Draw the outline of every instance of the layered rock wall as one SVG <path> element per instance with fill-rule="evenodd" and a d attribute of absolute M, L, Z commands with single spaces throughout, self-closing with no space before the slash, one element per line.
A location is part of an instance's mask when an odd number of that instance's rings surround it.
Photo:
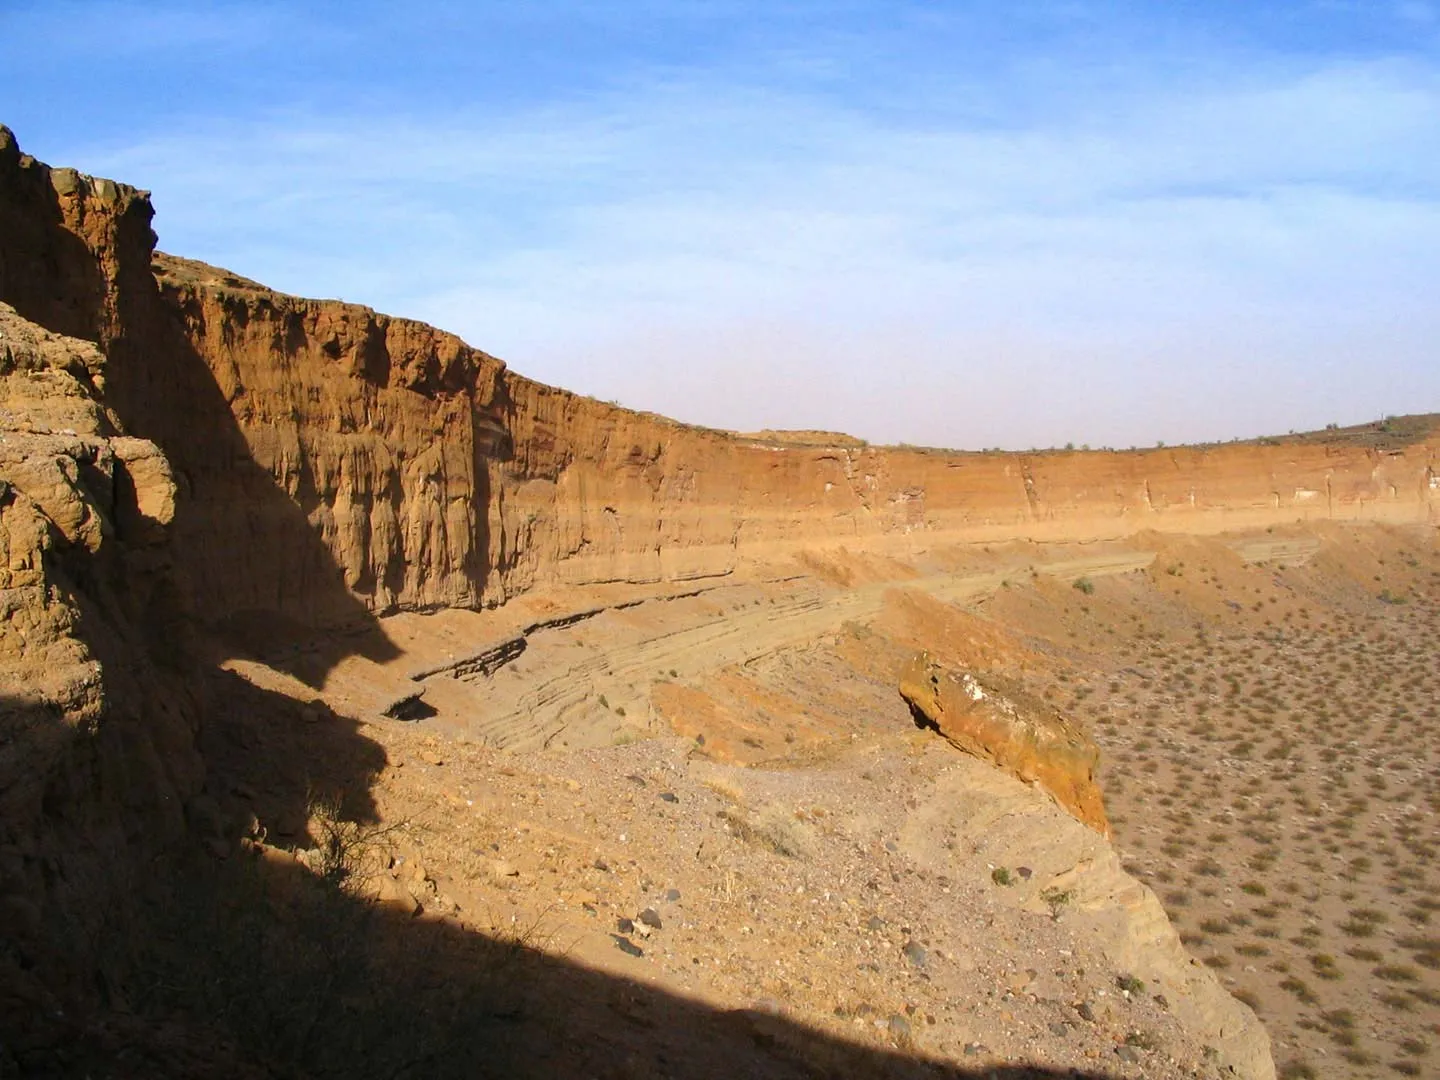
<path fill-rule="evenodd" d="M 1303 520 L 1440 521 L 1440 436 L 1376 447 L 1342 439 L 1127 452 L 988 454 L 800 444 L 738 437 L 604 404 L 522 378 L 448 334 L 350 305 L 282 297 L 205 267 L 161 258 L 161 285 L 224 394 L 253 458 L 305 511 L 353 590 L 374 610 L 495 602 L 535 586 L 708 577 L 784 557 L 804 548 L 842 544 L 911 551 L 949 542 L 1104 539 L 1146 530 L 1210 532 Z"/>
<path fill-rule="evenodd" d="M 909 553 L 950 542 L 1103 539 L 1145 530 L 1208 532 L 1318 519 L 1433 523 L 1440 519 L 1440 437 L 1433 427 L 1399 440 L 1322 439 L 1135 452 L 964 453 L 869 447 L 851 440 L 734 436 L 612 406 L 527 380 L 450 334 L 354 305 L 289 297 L 205 265 L 158 255 L 151 274 L 150 206 L 143 192 L 21 162 L 11 139 L 0 152 L 0 222 L 7 230 L 0 297 L 49 328 L 98 340 L 109 355 L 103 397 L 129 431 L 156 441 L 174 465 L 183 508 L 171 530 L 197 614 L 216 621 L 249 612 L 282 612 L 307 622 L 339 621 L 369 612 L 492 604 L 536 587 L 615 581 L 677 580 L 723 575 L 819 546 L 847 545 Z"/>
<path fill-rule="evenodd" d="M 127 266 L 121 252 L 151 245 L 148 201 L 133 189 L 46 167 L 20 154 L 9 132 L 0 127 L 0 616 L 0 896 L 42 873 L 61 892 L 65 890 L 64 861 L 39 859 L 35 837 L 46 830 L 72 827 L 91 850 L 176 834 L 182 821 L 182 802 L 199 787 L 200 769 L 194 746 L 198 689 L 181 654 L 186 601 L 167 532 L 177 508 L 174 473 L 158 445 L 127 430 L 105 394 L 113 368 L 96 341 L 115 337 L 126 274 L 143 286 L 147 275 Z M 93 813 L 100 833 L 76 819 Z"/>

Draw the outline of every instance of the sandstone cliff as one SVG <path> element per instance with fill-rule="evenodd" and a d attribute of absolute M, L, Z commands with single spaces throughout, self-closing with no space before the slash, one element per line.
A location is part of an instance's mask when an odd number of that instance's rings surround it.
<path fill-rule="evenodd" d="M 689 426 L 557 390 L 514 375 L 494 359 L 439 331 L 348 305 L 283 297 L 198 265 L 163 257 L 156 263 L 165 297 L 183 314 L 187 336 L 210 369 L 256 462 L 302 507 L 358 597 L 373 611 L 497 603 L 534 587 L 620 581 L 683 580 L 719 576 L 819 547 L 845 545 L 910 554 L 947 543 L 1013 539 L 1098 541 L 1146 530 L 1208 532 L 1302 520 L 1434 521 L 1440 513 L 1440 436 L 1427 424 L 1414 437 L 1367 442 L 1343 438 L 1137 452 L 978 454 L 756 440 Z"/>
<path fill-rule="evenodd" d="M 1428 424 L 1407 439 L 1324 439 L 1138 452 L 958 453 L 755 440 L 688 426 L 557 390 L 512 374 L 500 361 L 439 330 L 353 305 L 288 297 L 202 264 L 158 255 L 151 277 L 151 208 L 144 192 L 25 161 L 7 132 L 0 141 L 0 225 L 8 239 L 0 273 L 0 297 L 44 327 L 100 342 L 111 359 L 102 389 L 123 424 L 165 449 L 192 510 L 174 528 L 199 614 L 212 618 L 247 611 L 282 611 L 307 620 L 337 621 L 359 612 L 492 604 L 537 586 L 612 581 L 679 580 L 725 574 L 817 545 L 858 544 L 910 552 L 939 543 L 1017 538 L 1091 540 L 1149 530 L 1204 532 L 1306 519 L 1432 521 L 1440 514 L 1440 438 Z"/>
<path fill-rule="evenodd" d="M 688 426 L 550 388 L 510 373 L 501 362 L 441 331 L 354 305 L 284 296 L 223 271 L 167 256 L 152 257 L 151 207 L 144 192 L 25 161 L 7 132 L 0 143 L 0 225 L 8 239 L 0 272 L 0 296 L 43 327 L 99 342 L 110 358 L 102 391 L 123 425 L 166 451 L 189 506 L 173 530 L 199 614 L 212 619 L 248 611 L 280 611 L 308 621 L 338 621 L 361 612 L 494 604 L 537 586 L 615 581 L 679 580 L 720 575 L 819 545 L 858 544 L 909 552 L 947 542 L 1024 538 L 1093 540 L 1147 530 L 1204 532 L 1306 519 L 1432 521 L 1440 514 L 1440 438 L 1429 424 L 1405 438 L 1336 438 L 1139 452 L 959 453 L 871 447 L 833 440 L 774 443 Z"/>

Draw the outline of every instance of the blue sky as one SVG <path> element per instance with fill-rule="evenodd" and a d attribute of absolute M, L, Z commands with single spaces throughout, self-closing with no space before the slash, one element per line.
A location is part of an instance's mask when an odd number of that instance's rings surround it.
<path fill-rule="evenodd" d="M 216 263 L 289 292 L 342 298 L 442 325 L 542 381 L 716 427 L 830 427 L 881 441 L 957 446 L 1142 445 L 1282 432 L 1440 407 L 1440 2 L 1286 2 L 872 2 L 332 3 L 4 0 L 0 4 L 0 117 L 35 156 L 152 189 L 163 249 Z"/>

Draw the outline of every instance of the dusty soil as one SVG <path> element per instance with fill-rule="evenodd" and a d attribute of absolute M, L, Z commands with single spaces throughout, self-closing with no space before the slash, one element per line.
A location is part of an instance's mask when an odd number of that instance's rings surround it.
<path fill-rule="evenodd" d="M 446 612 L 386 621 L 399 655 L 381 665 L 352 658 L 330 671 L 313 706 L 352 720 L 376 747 L 366 888 L 394 909 L 528 946 L 723 1014 L 771 1016 L 827 1039 L 894 1050 L 957 1067 L 1045 1066 L 1147 1076 L 1214 1075 L 1214 1051 L 1173 1013 L 1174 973 L 1131 971 L 1123 941 L 1098 927 L 1127 887 L 1119 872 L 1087 893 L 1069 886 L 1076 867 L 1103 856 L 1101 839 L 1034 792 L 914 726 L 895 679 L 918 646 L 1005 673 L 1089 724 L 1108 754 L 1102 780 L 1125 865 L 1156 888 L 1192 951 L 1273 1026 L 1279 1057 L 1337 1068 L 1379 1061 L 1423 1069 L 1432 945 L 1423 939 L 1423 863 L 1412 864 L 1434 830 L 1415 788 L 1428 774 L 1381 751 L 1407 721 L 1433 720 L 1433 548 L 1407 533 L 1360 530 L 1092 548 L 1019 546 L 955 551 L 898 567 L 843 556 L 763 580 L 682 590 L 598 591 L 570 609 L 539 595 L 495 613 Z M 232 655 L 224 667 L 261 690 L 309 701 L 303 651 L 279 661 Z M 309 852 L 318 823 L 257 809 L 265 849 Z M 1341 765 L 1395 786 L 1360 808 L 1327 790 Z M 1386 723 L 1358 731 L 1340 718 L 1387 684 Z M 1340 831 L 1287 844 L 1287 820 L 1305 807 Z M 413 722 L 383 716 L 381 707 L 421 687 L 427 714 Z M 475 659 L 518 637 L 525 646 L 477 668 Z M 1312 956 L 1332 955 L 1339 978 L 1318 976 Z M 1348 925 L 1361 952 L 1323 940 Z M 1363 856 L 1346 838 L 1374 846 L 1377 827 L 1393 835 Z M 1332 651 L 1334 675 L 1313 670 Z"/>
<path fill-rule="evenodd" d="M 1432 1048 L 1440 1026 L 1440 943 L 1432 924 L 1437 798 L 1435 758 L 1440 725 L 1440 567 L 1432 535 L 1369 532 L 1331 535 L 1313 552 L 1298 544 L 1270 562 L 1245 565 L 1216 545 L 1177 545 L 1162 553 L 1147 579 L 1097 581 L 1090 597 L 1075 594 L 1047 607 L 1011 603 L 1009 613 L 1052 642 L 1066 642 L 1076 666 L 1050 684 L 1053 697 L 1088 722 L 1108 755 L 1102 779 L 1118 843 L 1130 868 L 1155 888 L 1188 947 L 1265 1020 L 1283 1076 L 1437 1076 Z"/>

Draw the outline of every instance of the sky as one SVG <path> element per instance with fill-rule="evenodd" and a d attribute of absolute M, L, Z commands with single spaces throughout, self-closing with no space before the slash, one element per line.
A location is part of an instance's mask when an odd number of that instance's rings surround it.
<path fill-rule="evenodd" d="M 880 442 L 973 448 L 1208 442 L 1440 410 L 1440 0 L 989 0 L 615 0 L 611 2 L 0 0 L 0 118 L 35 157 L 152 190 L 161 249 L 217 264 L 286 292 L 343 299 L 443 326 L 537 380 L 713 427 L 835 429 Z"/>

